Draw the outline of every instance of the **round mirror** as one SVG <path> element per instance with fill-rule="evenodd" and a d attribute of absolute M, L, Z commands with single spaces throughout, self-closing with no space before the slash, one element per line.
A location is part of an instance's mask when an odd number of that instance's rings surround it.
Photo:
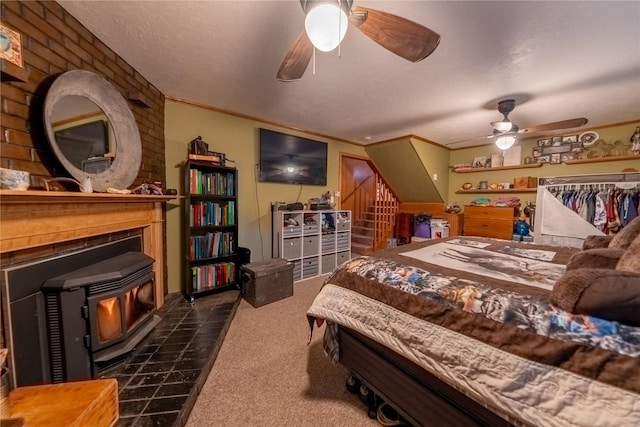
<path fill-rule="evenodd" d="M 126 101 L 109 82 L 93 73 L 81 70 L 73 70 L 64 73 L 55 80 L 47 93 L 44 104 L 44 123 L 50 145 L 59 160 L 72 177 L 82 183 L 89 177 L 94 191 L 104 191 L 109 188 L 126 189 L 135 181 L 141 164 L 141 142 L 138 128 L 134 117 Z"/>

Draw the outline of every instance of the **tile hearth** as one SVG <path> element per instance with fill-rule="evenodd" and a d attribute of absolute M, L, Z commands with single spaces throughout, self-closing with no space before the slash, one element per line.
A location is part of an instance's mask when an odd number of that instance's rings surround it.
<path fill-rule="evenodd" d="M 162 320 L 124 364 L 105 373 L 100 377 L 112 377 L 117 379 L 119 384 L 120 418 L 117 427 L 179 427 L 184 425 L 200 391 L 210 371 L 241 298 L 239 291 L 231 290 L 197 299 L 193 306 L 180 294 L 168 295 L 163 307 L 157 311 Z"/>

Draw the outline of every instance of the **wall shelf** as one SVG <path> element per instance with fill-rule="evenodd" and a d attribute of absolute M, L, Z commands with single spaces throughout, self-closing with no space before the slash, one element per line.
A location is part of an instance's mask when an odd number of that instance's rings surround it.
<path fill-rule="evenodd" d="M 518 189 L 512 188 L 514 189 L 489 189 L 483 190 L 479 189 L 461 190 L 457 190 L 454 194 L 475 194 L 498 193 L 533 193 L 537 192 L 537 188 L 526 188 Z"/>
<path fill-rule="evenodd" d="M 24 68 L 12 63 L 6 59 L 0 58 L 0 68 L 3 81 L 9 81 L 28 82 L 28 71 Z"/>
<path fill-rule="evenodd" d="M 640 160 L 640 155 L 628 155 L 626 156 L 618 156 L 602 157 L 582 159 L 568 160 L 562 162 L 568 165 L 590 163 L 609 162 L 613 161 L 632 160 Z"/>
<path fill-rule="evenodd" d="M 542 167 L 542 163 L 533 163 L 531 164 L 525 164 L 519 165 L 498 167 L 482 168 L 472 168 L 468 169 L 456 170 L 451 167 L 454 173 L 466 173 L 483 172 L 487 172 L 505 170 L 521 169 L 534 168 Z"/>

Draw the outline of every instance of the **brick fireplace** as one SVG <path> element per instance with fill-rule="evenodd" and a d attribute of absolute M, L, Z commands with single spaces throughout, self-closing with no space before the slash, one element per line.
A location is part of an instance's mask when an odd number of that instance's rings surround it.
<path fill-rule="evenodd" d="M 60 334 L 64 316 L 56 313 L 61 306 L 76 298 L 73 294 L 82 294 L 81 308 L 68 310 L 72 315 L 96 319 L 91 322 L 87 321 L 91 334 L 80 333 L 66 345 L 77 345 L 90 350 L 79 356 L 82 361 L 58 362 L 55 354 L 48 354 L 46 358 L 58 363 L 66 363 L 63 370 L 72 372 L 77 368 L 94 375 L 120 358 L 154 326 L 153 311 L 164 304 L 165 288 L 165 254 L 163 232 L 164 203 L 173 196 L 116 195 L 112 194 L 28 191 L 24 192 L 0 191 L 0 250 L 3 262 L 2 289 L 2 327 L 10 353 L 10 368 L 31 369 L 23 361 L 25 349 L 21 344 L 11 347 L 15 337 L 10 335 L 13 319 L 7 303 L 16 301 L 16 295 L 27 297 L 29 286 L 37 286 L 44 297 L 33 303 L 36 311 L 26 322 L 39 322 L 38 316 L 47 318 L 47 323 L 54 324 L 54 329 L 45 329 L 48 336 L 40 337 L 39 341 L 48 343 L 46 352 L 57 352 L 49 343 L 62 341 L 54 335 Z M 10 296 L 7 287 L 11 272 L 20 271 L 20 265 L 45 265 L 22 285 L 13 280 Z M 39 366 L 39 370 L 54 373 L 40 382 L 60 381 L 87 376 L 81 372 L 72 374 L 68 377 L 58 375 L 56 369 Z M 33 379 L 22 372 L 12 372 L 14 385 L 24 385 Z M 66 324 L 72 326 L 85 321 L 71 318 Z M 73 266 L 64 257 L 80 256 Z M 96 271 L 85 265 L 87 259 L 93 260 L 89 264 L 98 266 Z M 115 316 L 108 314 L 117 307 L 120 313 Z M 67 248 L 66 253 L 58 253 L 61 248 Z M 28 380 L 15 382 L 20 376 Z M 87 282 L 81 286 L 77 285 L 79 280 Z M 43 334 L 36 328 L 32 334 Z M 67 336 L 76 332 L 64 331 Z M 67 349 L 61 348 L 60 353 L 66 353 Z M 18 304 L 27 300 L 18 298 Z M 36 358 L 35 365 L 43 363 Z"/>

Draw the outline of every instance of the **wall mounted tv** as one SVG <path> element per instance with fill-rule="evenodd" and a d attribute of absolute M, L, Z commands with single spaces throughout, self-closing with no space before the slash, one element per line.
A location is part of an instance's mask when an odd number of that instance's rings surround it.
<path fill-rule="evenodd" d="M 260 154 L 259 182 L 265 182 L 325 186 L 327 182 L 327 144 L 325 143 L 261 128 L 259 138 Z"/>

